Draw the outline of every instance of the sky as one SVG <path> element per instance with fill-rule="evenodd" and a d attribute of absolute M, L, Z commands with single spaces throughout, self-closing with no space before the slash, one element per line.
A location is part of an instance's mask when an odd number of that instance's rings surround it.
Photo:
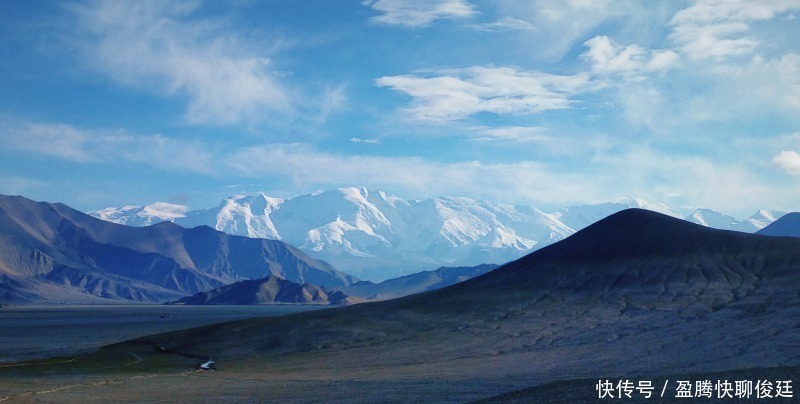
<path fill-rule="evenodd" d="M 215 206 L 226 196 L 261 192 L 281 198 L 349 186 L 361 186 L 411 199 L 452 196 L 535 206 L 548 212 L 571 205 L 635 196 L 681 209 L 709 208 L 743 219 L 762 209 L 797 211 L 800 192 L 800 2 L 793 0 L 612 1 L 608 0 L 335 0 L 213 1 L 0 1 L 0 193 L 65 204 L 81 210 L 165 201 L 197 209 Z"/>

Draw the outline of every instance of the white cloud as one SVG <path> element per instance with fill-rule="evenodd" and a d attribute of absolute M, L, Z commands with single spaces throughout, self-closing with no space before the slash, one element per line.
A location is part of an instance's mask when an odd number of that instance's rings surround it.
<path fill-rule="evenodd" d="M 800 154 L 794 151 L 788 150 L 790 151 L 782 151 L 772 158 L 772 164 L 792 175 L 800 175 Z"/>
<path fill-rule="evenodd" d="M 71 126 L 63 124 L 35 123 L 12 120 L 4 120 L 2 133 L 0 133 L 0 142 L 5 143 L 4 147 L 47 155 L 78 162 L 87 162 L 97 159 L 86 150 L 86 144 L 92 142 L 92 136 Z"/>
<path fill-rule="evenodd" d="M 506 126 L 502 127 L 477 127 L 472 129 L 476 134 L 470 139 L 482 141 L 511 141 L 519 143 L 546 143 L 554 141 L 555 139 L 545 134 L 546 130 L 541 127 Z"/>
<path fill-rule="evenodd" d="M 651 200 L 662 201 L 673 195 L 678 194 L 694 208 L 703 207 L 720 211 L 742 218 L 752 214 L 755 209 L 782 209 L 786 202 L 797 198 L 787 198 L 787 195 L 800 195 L 797 191 L 792 190 L 774 191 L 783 187 L 772 180 L 772 173 L 762 170 L 755 165 L 743 163 L 739 161 L 723 162 L 704 156 L 677 154 L 663 151 L 646 145 L 636 144 L 628 144 L 598 155 L 589 163 L 594 169 L 594 176 L 622 195 L 638 195 Z M 617 179 L 608 179 L 614 175 L 617 174 Z M 724 149 L 732 153 L 730 146 Z"/>
<path fill-rule="evenodd" d="M 424 74 L 379 77 L 375 82 L 377 86 L 386 87 L 407 94 L 413 98 L 411 106 L 404 110 L 416 120 L 438 122 L 459 120 L 483 112 L 487 112 L 499 115 L 516 115 L 535 114 L 547 111 L 569 109 L 575 105 L 577 96 L 629 80 L 642 81 L 646 75 L 661 72 L 671 68 L 678 62 L 679 56 L 671 50 L 652 50 L 636 45 L 620 46 L 606 36 L 597 36 L 583 43 L 587 50 L 580 56 L 589 62 L 590 70 L 570 75 L 559 75 L 533 70 L 525 70 L 515 67 L 472 66 L 460 69 L 446 69 Z"/>
<path fill-rule="evenodd" d="M 798 123 L 798 112 L 800 112 L 800 54 L 789 53 L 773 59 L 766 59 L 759 56 L 735 63 L 714 64 L 701 70 L 684 70 L 668 91 L 674 91 L 669 98 L 674 106 L 682 106 L 678 109 L 664 109 L 660 114 L 665 117 L 668 113 L 679 112 L 679 116 L 674 116 L 676 120 L 682 119 L 688 122 L 729 122 L 741 119 L 771 119 L 777 122 Z M 678 100 L 677 95 L 683 97 Z"/>
<path fill-rule="evenodd" d="M 88 66 L 117 82 L 165 95 L 187 97 L 189 102 L 185 117 L 188 123 L 222 125 L 262 119 L 268 113 L 287 110 L 292 104 L 291 98 L 271 69 L 268 48 L 247 45 L 223 20 L 197 19 L 199 3 L 148 1 L 132 3 L 115 1 L 95 1 L 87 5 L 72 7 L 79 20 L 75 23 L 82 31 L 82 35 L 75 39 L 86 57 Z"/>
<path fill-rule="evenodd" d="M 689 25 L 677 26 L 671 35 L 672 39 L 679 45 L 682 51 L 692 59 L 720 58 L 743 55 L 749 53 L 757 47 L 759 42 L 753 39 L 744 37 L 732 39 L 726 37 L 741 33 L 747 32 L 749 28 L 746 23 L 721 23 L 703 26 Z"/>
<path fill-rule="evenodd" d="M 374 144 L 379 144 L 381 143 L 380 139 L 370 138 L 372 139 L 366 139 L 357 137 L 353 137 L 349 140 L 353 143 Z"/>
<path fill-rule="evenodd" d="M 158 134 L 150 135 L 130 135 L 120 131 L 87 130 L 60 123 L 41 123 L 10 120 L 5 120 L 0 135 L 0 144 L 9 149 L 56 157 L 68 161 L 80 163 L 97 163 L 126 161 L 140 163 L 155 167 L 211 174 L 214 152 L 207 146 L 199 143 L 169 138 Z"/>
<path fill-rule="evenodd" d="M 348 98 L 345 85 L 341 85 L 334 87 L 326 87 L 319 98 L 320 99 L 318 108 L 319 110 L 319 120 L 324 121 L 333 113 L 341 111 L 345 109 L 347 104 Z"/>
<path fill-rule="evenodd" d="M 670 37 L 690 59 L 699 60 L 713 58 L 721 59 L 749 54 L 760 45 L 761 41 L 757 38 L 748 35 L 751 30 L 750 23 L 772 19 L 780 14 L 795 10 L 800 10 L 800 4 L 795 0 L 764 0 L 760 1 L 740 0 L 696 0 L 693 5 L 675 14 L 670 23 L 674 27 Z"/>
<path fill-rule="evenodd" d="M 517 126 L 502 126 L 492 127 L 483 126 L 471 128 L 467 136 L 469 141 L 483 142 L 501 147 L 507 146 L 512 147 L 523 147 L 531 153 L 530 158 L 533 158 L 533 154 L 546 156 L 548 158 L 591 154 L 597 145 L 593 143 L 600 139 L 596 136 L 581 136 L 577 138 L 573 136 L 567 136 L 563 133 L 543 127 Z"/>
<path fill-rule="evenodd" d="M 570 108 L 574 101 L 571 96 L 585 90 L 589 83 L 588 74 L 578 74 L 571 76 L 564 76 L 532 71 L 526 71 L 513 67 L 488 67 L 476 66 L 461 69 L 441 70 L 428 77 L 417 75 L 387 76 L 376 79 L 376 85 L 408 94 L 414 98 L 411 107 L 406 110 L 413 118 L 424 121 L 448 121 L 461 119 L 480 112 L 489 112 L 495 114 L 532 114 L 545 111 Z"/>
<path fill-rule="evenodd" d="M 615 43 L 607 36 L 597 36 L 583 43 L 588 49 L 582 56 L 591 63 L 593 73 L 601 75 L 611 75 L 634 76 L 664 70 L 674 65 L 679 59 L 678 55 L 670 50 L 649 50 L 637 45 L 622 46 Z"/>
<path fill-rule="evenodd" d="M 228 157 L 227 165 L 233 174 L 253 178 L 274 177 L 290 181 L 295 193 L 316 189 L 357 185 L 386 190 L 416 198 L 436 196 L 466 196 L 508 203 L 519 203 L 560 207 L 595 200 L 609 200 L 622 196 L 636 196 L 655 201 L 664 201 L 680 194 L 693 208 L 706 207 L 742 217 L 759 208 L 782 209 L 787 200 L 786 194 L 777 193 L 768 173 L 744 164 L 717 162 L 702 156 L 685 156 L 673 154 L 643 145 L 615 145 L 611 148 L 597 151 L 595 157 L 580 162 L 581 168 L 565 169 L 564 164 L 527 161 L 492 163 L 472 161 L 439 162 L 415 157 L 395 157 L 335 154 L 318 150 L 307 144 L 274 144 L 247 148 Z"/>
<path fill-rule="evenodd" d="M 15 139 L 7 127 L 0 135 L 4 148 L 58 157 L 70 161 L 104 164 L 126 161 L 158 168 L 240 178 L 274 179 L 287 184 L 295 192 L 356 184 L 419 197 L 459 195 L 511 203 L 558 206 L 594 200 L 606 200 L 625 195 L 635 195 L 654 200 L 663 200 L 670 195 L 678 194 L 695 206 L 703 206 L 743 216 L 742 207 L 771 208 L 785 202 L 786 194 L 776 195 L 770 178 L 748 162 L 721 163 L 701 156 L 688 157 L 672 154 L 642 145 L 613 143 L 604 147 L 592 146 L 594 157 L 580 162 L 579 167 L 568 161 L 487 163 L 475 161 L 444 162 L 408 156 L 395 157 L 364 155 L 347 155 L 321 151 L 309 144 L 268 144 L 238 149 L 233 151 L 209 149 L 206 145 L 173 139 L 160 135 L 130 135 L 117 131 L 86 131 L 66 125 L 37 123 L 16 126 L 24 131 Z M 471 127 L 478 139 L 530 143 L 556 152 L 576 148 L 576 141 L 548 137 L 539 127 Z M 800 175 L 800 153 L 785 150 L 772 159 L 773 165 L 795 175 Z M 798 139 L 796 134 L 770 140 L 768 145 L 735 144 L 729 147 L 751 150 L 757 156 L 777 145 L 785 146 Z M 45 146 L 62 134 L 64 141 L 58 144 L 65 152 L 52 151 Z M 373 142 L 369 139 L 352 138 L 357 142 Z M 17 188 L 36 186 L 22 182 Z"/>
<path fill-rule="evenodd" d="M 471 25 L 476 29 L 494 31 L 516 29 L 524 33 L 526 41 L 514 52 L 525 53 L 533 60 L 556 63 L 562 60 L 569 52 L 596 32 L 605 24 L 624 17 L 626 24 L 639 25 L 643 16 L 649 16 L 656 7 L 640 2 L 600 0 L 585 1 L 581 0 L 496 0 L 491 3 L 493 11 L 499 16 L 495 22 Z"/>
<path fill-rule="evenodd" d="M 783 56 L 779 59 L 771 62 L 776 73 L 776 77 L 778 80 L 779 97 L 789 106 L 795 109 L 795 111 L 800 111 L 800 55 L 792 53 Z"/>
<path fill-rule="evenodd" d="M 681 136 L 673 130 L 702 122 L 730 122 L 740 119 L 777 119 L 781 121 L 794 121 L 800 108 L 800 54 L 787 53 L 771 58 L 756 55 L 746 59 L 730 60 L 687 60 L 685 48 L 678 53 L 670 50 L 652 50 L 636 45 L 620 46 L 606 36 L 597 36 L 586 42 L 587 51 L 581 56 L 590 63 L 593 81 L 605 85 L 615 99 L 615 104 L 630 122 L 646 127 L 655 133 L 671 133 Z"/>
<path fill-rule="evenodd" d="M 475 10 L 469 2 L 462 0 L 368 0 L 361 3 L 381 13 L 381 14 L 372 18 L 373 22 L 392 25 L 400 25 L 412 28 L 416 28 L 428 26 L 434 21 L 438 19 L 467 18 L 475 15 Z"/>
<path fill-rule="evenodd" d="M 189 141 L 184 141 L 157 134 L 153 135 L 121 136 L 113 138 L 113 143 L 105 147 L 112 153 L 118 151 L 120 158 L 130 161 L 166 169 L 212 174 L 216 173 L 213 168 L 217 155 L 208 145 Z"/>
<path fill-rule="evenodd" d="M 476 24 L 469 25 L 473 28 L 480 31 L 493 32 L 512 30 L 529 30 L 531 31 L 536 30 L 536 26 L 530 22 L 522 19 L 511 17 L 504 17 L 499 20 L 493 22 Z"/>

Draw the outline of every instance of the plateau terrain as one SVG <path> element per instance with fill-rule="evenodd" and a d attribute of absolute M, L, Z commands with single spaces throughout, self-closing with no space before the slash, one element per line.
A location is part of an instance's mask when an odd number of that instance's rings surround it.
<path fill-rule="evenodd" d="M 350 401 L 375 402 L 414 400 L 466 402 L 562 381 L 575 380 L 566 391 L 581 392 L 578 401 L 592 400 L 597 379 L 648 378 L 676 375 L 689 380 L 713 372 L 769 368 L 781 380 L 796 380 L 800 356 L 800 239 L 713 229 L 646 210 L 630 209 L 611 215 L 569 237 L 490 272 L 446 288 L 396 299 L 279 317 L 251 319 L 144 337 L 112 345 L 87 355 L 68 358 L 70 362 L 26 367 L 23 372 L 0 368 L 0 395 L 69 401 L 87 396 L 118 401 L 147 401 L 179 396 L 186 400 Z M 195 372 L 197 365 L 213 358 L 217 372 Z M 557 397 L 560 392 L 550 390 L 547 397 Z"/>

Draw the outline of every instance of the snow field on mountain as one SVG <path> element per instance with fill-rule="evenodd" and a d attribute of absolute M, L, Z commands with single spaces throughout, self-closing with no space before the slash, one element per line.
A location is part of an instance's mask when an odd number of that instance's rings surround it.
<path fill-rule="evenodd" d="M 486 263 L 502 263 L 516 259 L 534 250 L 563 239 L 577 231 L 607 216 L 627 208 L 643 208 L 676 217 L 682 216 L 666 205 L 637 198 L 625 198 L 610 202 L 571 206 L 552 213 L 547 213 L 529 205 L 511 205 L 459 197 L 444 197 L 422 200 L 404 199 L 385 192 L 352 187 L 283 199 L 270 197 L 262 193 L 250 196 L 234 196 L 227 198 L 214 209 L 190 210 L 184 206 L 159 202 L 142 207 L 107 208 L 89 213 L 104 220 L 135 226 L 143 226 L 165 221 L 172 221 L 184 227 L 206 225 L 234 235 L 281 240 L 360 278 L 377 281 L 443 266 L 468 266 Z M 763 210 L 740 222 L 727 215 L 707 209 L 698 209 L 684 219 L 706 226 L 754 233 L 785 213 Z"/>

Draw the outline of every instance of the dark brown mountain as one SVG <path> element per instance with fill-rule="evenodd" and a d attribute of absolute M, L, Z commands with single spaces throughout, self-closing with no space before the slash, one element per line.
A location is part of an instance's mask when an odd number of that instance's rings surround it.
<path fill-rule="evenodd" d="M 325 263 L 311 258 L 293 247 L 279 241 L 232 236 L 206 227 L 186 229 L 169 222 L 142 228 L 128 227 L 99 220 L 63 205 L 32 201 L 21 197 L 0 196 L 0 303 L 42 302 L 93 303 L 113 301 L 164 302 L 245 279 L 253 279 L 276 275 L 300 283 L 308 282 L 326 286 L 345 286 L 357 281 Z"/>
<path fill-rule="evenodd" d="M 240 281 L 206 292 L 201 292 L 192 296 L 182 298 L 171 304 L 199 305 L 207 304 L 214 305 L 242 305 L 275 304 L 283 303 L 290 304 L 346 305 L 363 302 L 363 299 L 354 298 L 342 292 L 311 284 L 300 284 L 274 276 L 270 276 L 262 279 Z"/>

